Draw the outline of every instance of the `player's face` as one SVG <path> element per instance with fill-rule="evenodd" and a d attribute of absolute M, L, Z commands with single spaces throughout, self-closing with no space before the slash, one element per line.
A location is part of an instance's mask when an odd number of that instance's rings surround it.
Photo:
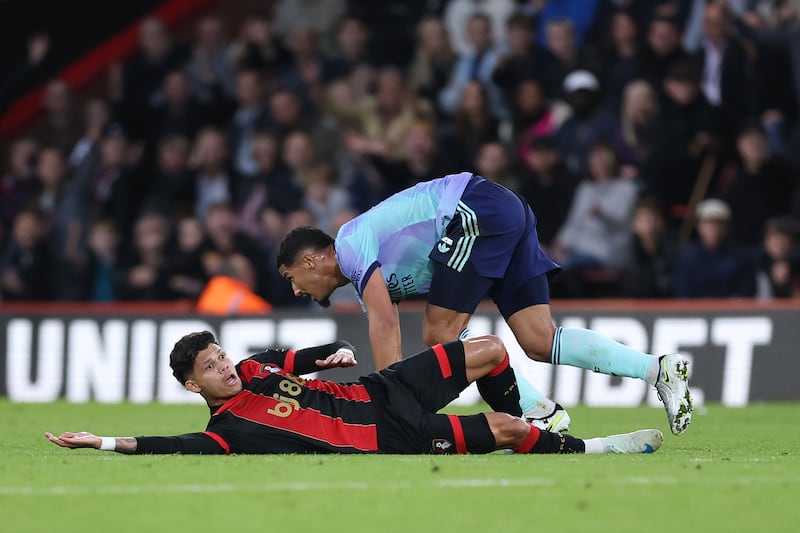
<path fill-rule="evenodd" d="M 236 371 L 233 361 L 229 359 L 223 349 L 218 344 L 211 344 L 198 354 L 194 364 L 192 377 L 187 382 L 187 388 L 196 392 L 201 392 L 206 400 L 210 403 L 227 400 L 242 391 L 242 382 Z M 189 384 L 196 388 L 190 388 Z"/>
<path fill-rule="evenodd" d="M 317 302 L 324 307 L 330 306 L 330 296 L 336 287 L 335 280 L 325 273 L 323 268 L 312 258 L 305 256 L 291 266 L 280 265 L 279 270 L 280 274 L 291 284 L 293 293 L 298 297 L 308 297 Z"/>

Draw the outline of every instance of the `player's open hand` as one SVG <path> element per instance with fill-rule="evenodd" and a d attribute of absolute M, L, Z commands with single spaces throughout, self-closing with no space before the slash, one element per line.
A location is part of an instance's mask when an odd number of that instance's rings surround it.
<path fill-rule="evenodd" d="M 346 348 L 341 348 L 325 359 L 317 359 L 315 362 L 317 366 L 324 368 L 347 367 L 355 366 L 358 364 L 352 351 Z"/>
<path fill-rule="evenodd" d="M 50 441 L 62 447 L 69 448 L 99 448 L 101 444 L 101 438 L 88 432 L 77 432 L 79 433 L 65 432 L 58 436 L 56 436 L 46 431 L 45 435 Z"/>

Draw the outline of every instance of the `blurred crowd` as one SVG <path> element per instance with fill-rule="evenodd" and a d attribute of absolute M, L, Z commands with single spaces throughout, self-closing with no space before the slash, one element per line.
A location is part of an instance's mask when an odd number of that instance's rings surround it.
<path fill-rule="evenodd" d="M 78 95 L 59 78 L 47 82 L 41 122 L 5 146 L 0 187 L 0 297 L 4 301 L 190 301 L 208 304 L 210 312 L 305 305 L 278 274 L 273 260 L 280 240 L 294 226 L 315 225 L 334 235 L 340 225 L 391 194 L 418 182 L 466 170 L 504 184 L 528 200 L 536 213 L 541 244 L 564 269 L 552 289 L 555 297 L 711 298 L 746 297 L 775 298 L 799 295 L 800 157 L 800 0 L 452 0 L 448 1 L 278 0 L 232 26 L 222 12 L 196 20 L 189 37 L 181 39 L 154 17 L 140 23 L 138 53 L 128 62 L 112 65 L 101 94 Z M 31 57 L 41 56 L 41 42 L 33 39 Z"/>

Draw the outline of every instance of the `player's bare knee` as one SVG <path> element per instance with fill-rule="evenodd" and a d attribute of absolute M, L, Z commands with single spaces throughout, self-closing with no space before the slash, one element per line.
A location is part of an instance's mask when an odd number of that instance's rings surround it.
<path fill-rule="evenodd" d="M 504 361 L 506 354 L 506 348 L 502 340 L 498 336 L 492 335 L 487 335 L 479 338 L 486 343 L 487 359 L 494 366 L 500 365 Z"/>
<path fill-rule="evenodd" d="M 492 335 L 487 335 L 483 336 L 470 338 L 464 341 L 465 356 L 469 367 L 476 368 L 484 368 L 489 370 L 496 367 L 502 363 L 505 357 L 506 352 L 505 347 L 502 341 L 499 337 Z"/>

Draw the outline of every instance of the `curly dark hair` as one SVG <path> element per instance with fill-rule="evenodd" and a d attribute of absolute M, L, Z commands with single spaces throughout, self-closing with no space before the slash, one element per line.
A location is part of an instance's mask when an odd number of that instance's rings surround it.
<path fill-rule="evenodd" d="M 292 266 L 300 253 L 306 250 L 320 251 L 325 249 L 334 243 L 333 238 L 319 229 L 314 227 L 307 226 L 293 229 L 286 236 L 281 243 L 276 260 L 276 266 Z"/>
<path fill-rule="evenodd" d="M 188 334 L 182 337 L 174 346 L 170 354 L 170 366 L 176 379 L 183 385 L 192 373 L 194 363 L 199 352 L 203 351 L 211 344 L 216 344 L 217 341 L 213 333 L 206 331 L 200 331 Z"/>

